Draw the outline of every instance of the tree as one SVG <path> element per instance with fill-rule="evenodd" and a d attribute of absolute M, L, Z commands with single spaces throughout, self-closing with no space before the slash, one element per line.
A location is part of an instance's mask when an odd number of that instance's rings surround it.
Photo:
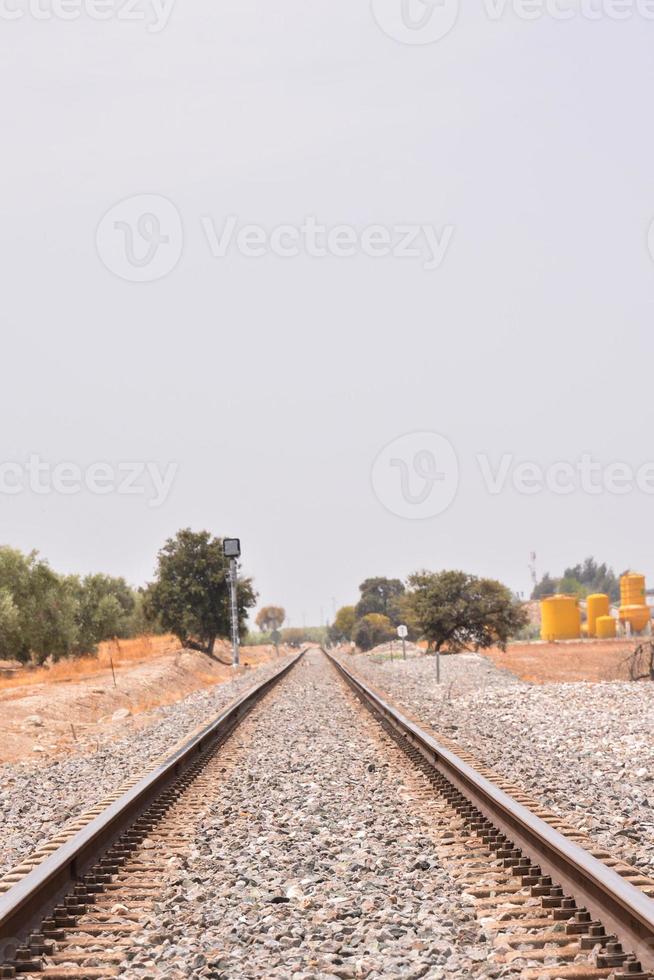
<path fill-rule="evenodd" d="M 380 644 L 393 638 L 395 634 L 393 624 L 387 616 L 377 613 L 369 613 L 357 621 L 352 634 L 352 638 L 360 650 L 367 651 Z"/>
<path fill-rule="evenodd" d="M 270 606 L 265 606 L 258 613 L 255 620 L 262 632 L 268 632 L 280 630 L 286 618 L 286 612 L 282 607 Z"/>
<path fill-rule="evenodd" d="M 1 588 L 0 593 L 0 659 L 18 659 L 23 649 L 23 639 L 21 631 L 20 613 L 8 588 Z"/>
<path fill-rule="evenodd" d="M 288 627 L 282 631 L 282 639 L 284 643 L 292 647 L 299 647 L 309 641 L 309 632 L 306 628 L 296 627 Z"/>
<path fill-rule="evenodd" d="M 368 578 L 359 587 L 361 596 L 355 608 L 355 614 L 357 620 L 371 613 L 377 613 L 388 617 L 395 626 L 401 622 L 401 608 L 400 599 L 406 589 L 401 580 L 382 577 Z"/>
<path fill-rule="evenodd" d="M 341 643 L 351 641 L 356 619 L 354 606 L 343 606 L 337 612 L 333 623 L 329 628 L 329 638 L 334 643 Z"/>
<path fill-rule="evenodd" d="M 508 588 L 495 580 L 478 578 L 460 571 L 447 571 L 436 573 L 421 571 L 409 576 L 409 589 L 405 600 L 407 612 L 413 624 L 438 652 L 446 645 L 453 653 L 470 645 L 477 650 L 496 645 L 504 648 L 509 638 L 526 624 L 527 616 L 521 604 L 516 601 Z"/>
<path fill-rule="evenodd" d="M 56 660 L 71 653 L 77 639 L 76 601 L 65 580 L 59 576 L 34 552 L 24 556 L 19 550 L 0 546 L 0 593 L 3 597 L 1 639 L 4 654 L 25 662 L 31 659 L 40 664 L 49 658 Z"/>
<path fill-rule="evenodd" d="M 77 648 L 78 652 L 92 652 L 101 641 L 115 637 L 123 638 L 132 635 L 132 622 L 137 606 L 137 595 L 127 584 L 124 579 L 101 574 L 87 575 L 83 580 L 72 575 L 67 581 L 77 601 L 77 621 L 78 625 Z"/>
<path fill-rule="evenodd" d="M 592 593 L 603 593 L 608 594 L 612 602 L 617 603 L 620 598 L 620 587 L 619 578 L 606 563 L 599 564 L 593 557 L 589 557 L 582 563 L 566 568 L 560 578 L 552 578 L 547 572 L 536 586 L 532 593 L 532 598 L 536 599 L 557 593 L 570 594 L 583 598 Z"/>
<path fill-rule="evenodd" d="M 146 594 L 146 608 L 149 616 L 160 619 L 162 626 L 176 635 L 182 644 L 206 652 L 212 657 L 216 638 L 230 636 L 229 573 L 229 560 L 224 558 L 222 538 L 212 538 L 208 531 L 194 532 L 189 528 L 179 531 L 175 537 L 168 540 L 158 554 L 157 578 L 148 588 Z M 250 578 L 239 578 L 237 588 L 239 629 L 244 630 L 249 609 L 255 605 L 257 597 Z"/>
<path fill-rule="evenodd" d="M 550 576 L 547 572 L 543 577 L 535 586 L 532 592 L 531 599 L 538 599 L 553 595 L 557 592 L 558 582 Z"/>

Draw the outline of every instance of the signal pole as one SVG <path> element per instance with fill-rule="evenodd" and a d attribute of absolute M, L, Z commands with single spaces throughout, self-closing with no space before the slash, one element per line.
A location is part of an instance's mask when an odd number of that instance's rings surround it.
<path fill-rule="evenodd" d="M 229 561 L 229 580 L 231 627 L 233 652 L 232 667 L 237 668 L 240 664 L 237 593 L 237 560 L 241 555 L 240 538 L 225 538 L 223 542 L 224 555 Z"/>

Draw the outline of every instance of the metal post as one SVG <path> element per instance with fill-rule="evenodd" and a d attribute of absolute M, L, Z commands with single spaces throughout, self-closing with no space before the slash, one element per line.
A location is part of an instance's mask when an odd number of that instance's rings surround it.
<path fill-rule="evenodd" d="M 402 640 L 402 645 L 403 659 L 406 660 L 406 639 L 403 635 Z"/>
<path fill-rule="evenodd" d="M 240 665 L 239 646 L 238 616 L 237 601 L 237 558 L 230 558 L 230 597 L 233 658 L 232 667 L 235 668 Z"/>
<path fill-rule="evenodd" d="M 440 683 L 440 648 L 436 653 L 436 679 L 437 683 Z"/>

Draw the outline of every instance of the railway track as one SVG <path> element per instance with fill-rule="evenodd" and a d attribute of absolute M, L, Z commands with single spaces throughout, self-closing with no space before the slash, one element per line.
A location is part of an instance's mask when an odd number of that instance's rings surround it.
<path fill-rule="evenodd" d="M 501 943 L 524 954 L 531 947 L 530 958 L 557 959 L 562 963 L 546 969 L 536 968 L 524 974 L 529 977 L 613 977 L 617 980 L 649 980 L 654 969 L 654 881 L 586 841 L 587 847 L 581 846 L 582 835 L 517 791 L 513 797 L 484 774 L 483 767 L 474 767 L 442 740 L 438 742 L 356 675 L 342 661 L 328 654 L 330 661 L 361 700 L 389 728 L 407 754 L 413 758 L 472 835 L 473 847 L 453 853 L 465 869 L 462 877 L 467 879 L 471 867 L 479 872 L 488 857 L 497 867 L 492 885 L 472 889 L 482 915 L 492 912 Z"/>
<path fill-rule="evenodd" d="M 0 978 L 33 973 L 59 978 L 101 978 L 112 974 L 111 965 L 117 961 L 110 948 L 113 936 L 124 937 L 139 928 L 126 907 L 127 919 L 114 914 L 116 893 L 133 900 L 136 911 L 142 899 L 158 890 L 157 875 L 162 869 L 144 859 L 155 826 L 174 850 L 189 841 L 188 831 L 176 821 L 176 808 L 180 799 L 191 813 L 198 808 L 198 792 L 205 793 L 217 750 L 235 728 L 304 655 L 304 650 L 269 678 L 251 689 L 155 768 L 121 794 L 109 798 L 81 817 L 65 835 L 51 839 L 0 880 Z M 93 954 L 99 966 L 71 969 L 70 964 L 87 961 L 85 937 L 95 937 L 94 948 L 104 943 L 106 950 Z M 91 913 L 93 921 L 80 927 L 78 923 Z"/>
<path fill-rule="evenodd" d="M 515 789 L 500 781 L 452 745 L 433 738 L 355 675 L 342 659 L 315 653 L 299 674 L 293 670 L 301 654 L 226 710 L 209 726 L 121 796 L 87 815 L 85 825 L 43 847 L 0 883 L 0 977 L 39 975 L 56 980 L 94 980 L 115 975 L 158 976 L 124 966 L 150 942 L 142 924 L 162 896 L 163 882 L 196 842 L 208 802 L 244 763 L 246 748 L 233 742 L 243 720 L 251 737 L 266 720 L 271 733 L 274 710 L 291 731 L 295 712 L 305 714 L 305 731 L 298 729 L 298 751 L 285 744 L 279 765 L 292 764 L 283 777 L 290 783 L 301 778 L 294 769 L 314 765 L 306 756 L 316 724 L 311 709 L 315 698 L 317 719 L 331 717 L 325 699 L 334 698 L 331 750 L 344 738 L 350 744 L 356 731 L 365 745 L 375 743 L 401 790 L 402 807 L 417 814 L 440 862 L 468 900 L 490 944 L 482 954 L 489 962 L 475 976 L 579 979 L 615 976 L 616 980 L 650 980 L 654 961 L 654 882 L 601 850 Z M 356 943 L 351 938 L 341 952 L 331 950 L 327 976 L 383 976 L 364 957 L 355 962 Z M 371 762 L 357 779 L 372 789 L 397 820 L 395 801 L 387 799 L 389 781 L 377 783 L 379 763 Z M 312 904 L 296 889 L 270 899 L 279 916 L 292 900 L 301 925 Z M 359 857 L 353 887 L 359 888 L 359 877 L 373 876 L 378 886 L 377 863 Z M 410 918 L 432 899 L 419 878 L 415 881 L 417 897 Z M 394 914 L 390 937 L 407 936 L 406 917 Z M 240 975 L 219 963 L 197 975 L 223 977 Z M 381 833 L 371 825 L 370 804 L 358 840 Z M 366 904 L 357 894 L 351 916 L 358 923 Z M 340 759 L 342 769 L 360 766 L 356 755 Z M 303 941 L 292 936 L 291 948 L 301 960 Z M 306 825 L 302 822 L 288 837 L 290 848 Z M 314 827 L 307 839 L 309 850 L 321 839 Z M 439 972 L 398 972 L 394 975 L 439 976 Z M 264 696 L 277 687 L 275 699 Z"/>

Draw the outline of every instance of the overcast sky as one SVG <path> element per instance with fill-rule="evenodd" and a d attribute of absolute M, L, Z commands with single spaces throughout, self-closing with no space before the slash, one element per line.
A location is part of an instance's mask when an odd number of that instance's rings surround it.
<path fill-rule="evenodd" d="M 120 573 L 137 585 L 151 578 L 157 549 L 181 526 L 238 536 L 263 601 L 284 604 L 294 624 L 316 622 L 356 596 L 357 583 L 369 575 L 403 576 L 418 568 L 456 567 L 500 578 L 517 591 L 529 590 L 528 553 L 536 551 L 538 570 L 556 573 L 587 555 L 654 574 L 649 548 L 654 470 L 636 471 L 654 458 L 651 440 L 654 272 L 647 233 L 654 214 L 652 119 L 654 23 L 634 9 L 624 22 L 571 7 L 572 19 L 490 16 L 481 0 L 465 3 L 447 36 L 425 44 L 415 23 L 405 44 L 391 17 L 401 0 L 348 0 L 178 0 L 166 22 L 142 0 L 142 20 L 127 20 L 122 0 L 99 22 L 84 8 L 76 20 L 39 19 L 24 0 L 5 0 L 1 27 L 3 212 L 0 226 L 3 325 L 1 461 L 1 540 L 22 549 L 37 548 L 59 571 Z M 177 467 L 171 488 L 158 499 L 147 472 L 139 476 L 143 494 L 127 493 L 96 464 Z M 320 254 L 306 223 L 346 229 Z M 78 467 L 81 492 L 61 493 L 54 466 Z M 255 225 L 250 246 L 220 237 L 231 215 L 234 231 Z M 601 466 L 590 478 L 570 474 L 585 453 Z M 38 482 L 19 472 L 31 455 L 42 464 Z M 559 494 L 518 465 L 535 462 Z M 414 0 L 416 17 L 444 16 Z M 284 224 L 278 246 L 265 237 Z"/>

